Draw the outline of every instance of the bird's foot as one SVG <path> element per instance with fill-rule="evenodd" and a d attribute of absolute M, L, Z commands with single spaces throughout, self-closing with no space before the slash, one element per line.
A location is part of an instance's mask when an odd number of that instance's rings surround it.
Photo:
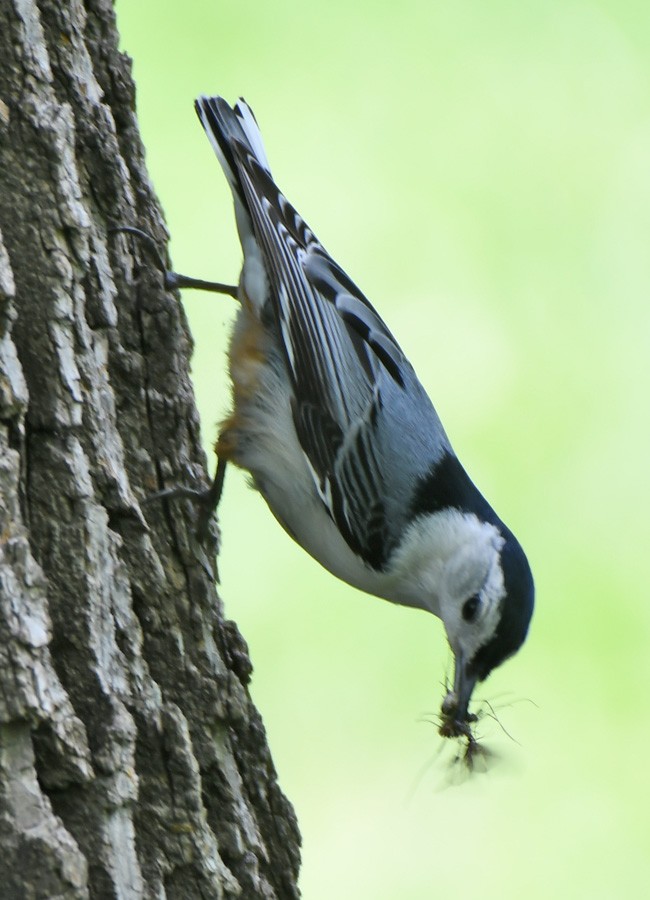
<path fill-rule="evenodd" d="M 210 523 L 218 507 L 223 489 L 226 467 L 226 461 L 219 458 L 215 475 L 210 487 L 202 489 L 189 487 L 182 485 L 174 485 L 159 491 L 146 497 L 143 503 L 148 504 L 165 500 L 189 499 L 198 507 L 198 518 L 196 530 L 196 540 L 203 546 L 209 534 Z"/>
<path fill-rule="evenodd" d="M 229 295 L 234 298 L 238 298 L 238 289 L 236 285 L 231 285 L 194 278 L 177 273 L 168 269 L 158 245 L 154 238 L 144 230 L 133 226 L 116 226 L 109 229 L 109 233 L 123 233 L 128 234 L 142 241 L 157 269 L 162 273 L 166 290 L 190 288 Z"/>

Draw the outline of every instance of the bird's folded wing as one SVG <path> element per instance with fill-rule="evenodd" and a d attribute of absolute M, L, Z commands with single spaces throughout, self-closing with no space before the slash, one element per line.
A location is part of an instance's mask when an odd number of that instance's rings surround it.
<path fill-rule="evenodd" d="M 390 482 L 400 477 L 400 463 L 384 464 L 385 399 L 403 391 L 405 378 L 416 379 L 400 348 L 373 307 L 327 253 L 301 218 L 280 192 L 270 176 L 244 144 L 234 141 L 232 147 L 243 192 L 268 272 L 273 303 L 294 389 L 293 415 L 296 431 L 322 501 L 351 548 L 373 568 L 381 568 L 396 542 L 400 525 L 387 512 L 387 499 L 401 493 L 401 485 Z"/>

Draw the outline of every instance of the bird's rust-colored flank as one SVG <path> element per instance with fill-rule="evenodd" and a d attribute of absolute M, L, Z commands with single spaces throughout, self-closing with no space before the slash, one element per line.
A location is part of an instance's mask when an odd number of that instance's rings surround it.
<path fill-rule="evenodd" d="M 240 286 L 240 298 L 242 309 L 237 327 L 234 332 L 229 351 L 229 358 L 232 387 L 233 411 L 220 423 L 219 436 L 215 446 L 215 450 L 219 458 L 238 464 L 237 455 L 238 436 L 245 424 L 241 419 L 240 411 L 251 398 L 255 397 L 258 391 L 260 377 L 266 363 L 266 354 L 264 348 L 264 329 L 259 319 L 255 314 L 249 299 Z"/>

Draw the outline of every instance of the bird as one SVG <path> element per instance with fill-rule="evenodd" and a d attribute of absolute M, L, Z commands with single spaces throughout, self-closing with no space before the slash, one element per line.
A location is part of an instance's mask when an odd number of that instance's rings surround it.
<path fill-rule="evenodd" d="M 476 746 L 471 727 L 478 717 L 468 710 L 475 686 L 521 647 L 528 632 L 534 604 L 534 583 L 530 565 L 519 542 L 475 486 L 458 459 L 429 396 L 391 331 L 367 298 L 326 250 L 274 181 L 256 118 L 243 97 L 232 106 L 220 96 L 199 96 L 195 109 L 229 184 L 244 258 L 238 287 L 216 285 L 214 289 L 237 297 L 239 304 L 228 351 L 233 407 L 221 424 L 216 442 L 217 472 L 208 496 L 213 508 L 218 504 L 228 462 L 246 471 L 281 526 L 309 554 L 335 576 L 362 591 L 403 606 L 424 609 L 441 619 L 454 657 L 454 679 L 441 703 L 441 735 L 467 738 L 469 748 Z M 193 286 L 192 280 L 178 275 L 177 286 Z"/>

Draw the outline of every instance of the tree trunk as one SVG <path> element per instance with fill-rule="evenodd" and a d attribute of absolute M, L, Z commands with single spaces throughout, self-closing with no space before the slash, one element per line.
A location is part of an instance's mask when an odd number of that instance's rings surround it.
<path fill-rule="evenodd" d="M 144 497 L 171 484 L 207 485 L 188 366 L 191 343 L 178 297 L 164 291 L 161 276 L 142 249 L 109 229 L 116 224 L 139 224 L 164 245 L 166 226 L 147 177 L 136 121 L 129 59 L 119 52 L 111 0 L 0 0 L 0 847 L 0 898 L 289 898 L 298 896 L 299 837 L 293 809 L 278 787 L 262 724 L 246 690 L 251 671 L 246 646 L 234 623 L 225 621 L 215 588 L 215 534 L 201 552 L 194 537 L 196 513 L 188 501 L 163 501 L 142 506 Z"/>

